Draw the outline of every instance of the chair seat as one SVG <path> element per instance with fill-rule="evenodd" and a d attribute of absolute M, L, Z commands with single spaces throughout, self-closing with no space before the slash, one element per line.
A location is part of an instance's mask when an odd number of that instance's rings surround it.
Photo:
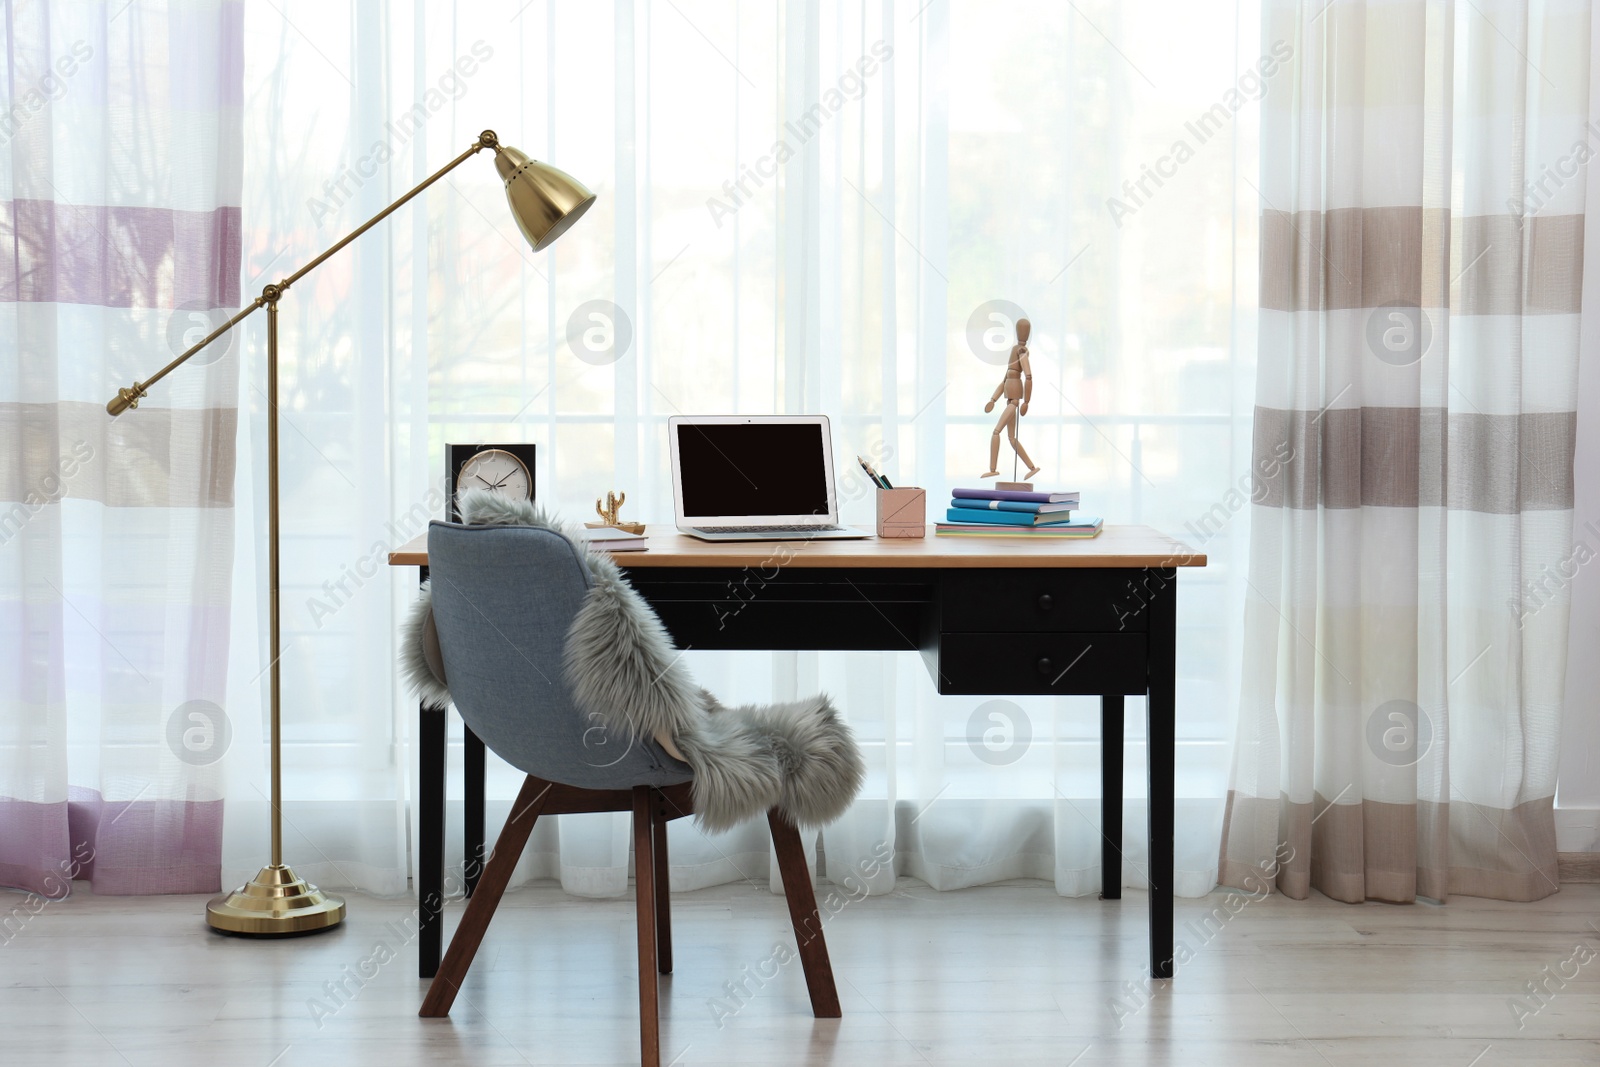
<path fill-rule="evenodd" d="M 604 777 L 612 766 L 626 762 L 629 768 L 625 785 L 617 786 L 627 793 L 635 785 L 665 788 L 690 782 L 694 776 L 693 769 L 687 764 L 671 756 L 652 738 L 646 737 L 619 745 L 615 742 L 592 742 L 586 738 L 584 748 L 590 757 L 578 771 L 583 781 L 572 782 L 560 772 L 536 776 L 544 780 L 576 788 L 593 789 L 588 783 L 597 777 Z M 636 753 L 643 754 L 643 759 L 636 758 Z"/>

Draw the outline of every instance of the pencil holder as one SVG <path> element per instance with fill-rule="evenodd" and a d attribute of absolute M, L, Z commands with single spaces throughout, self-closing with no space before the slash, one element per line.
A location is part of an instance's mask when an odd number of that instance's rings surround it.
<path fill-rule="evenodd" d="M 925 516 L 926 496 L 924 489 L 913 487 L 876 489 L 877 536 L 881 538 L 922 538 L 926 536 Z"/>

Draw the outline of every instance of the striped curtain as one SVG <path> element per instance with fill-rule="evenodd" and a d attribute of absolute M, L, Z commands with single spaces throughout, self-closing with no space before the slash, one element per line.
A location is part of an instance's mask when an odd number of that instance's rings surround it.
<path fill-rule="evenodd" d="M 100 894 L 196 892 L 218 889 L 222 818 L 221 759 L 232 733 L 222 709 L 228 660 L 237 376 L 235 345 L 220 343 L 161 383 L 137 410 L 111 421 L 103 407 L 116 388 L 147 377 L 239 307 L 241 158 L 242 2 L 76 4 L 8 3 L 0 31 L 6 65 L 0 126 L 0 635 L 0 883 L 54 898 L 65 894 L 72 878 L 89 878 Z M 21 905 L 5 919 L 5 941 L 36 911 Z"/>
<path fill-rule="evenodd" d="M 1294 42 L 1285 92 L 1265 99 L 1262 117 L 1260 339 L 1254 442 L 1255 485 L 1240 716 L 1221 852 L 1220 881 L 1235 887 L 1269 883 L 1295 898 L 1314 888 L 1340 901 L 1442 899 L 1453 893 L 1531 901 L 1557 891 L 1553 811 L 1573 556 L 1573 480 L 1585 165 L 1600 149 L 1600 126 L 1589 126 L 1589 0 L 1269 2 L 1262 11 L 1266 37 Z"/>

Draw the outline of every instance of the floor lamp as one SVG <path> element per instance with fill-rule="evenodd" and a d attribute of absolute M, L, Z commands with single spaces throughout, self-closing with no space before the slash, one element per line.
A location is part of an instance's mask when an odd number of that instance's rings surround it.
<path fill-rule="evenodd" d="M 297 271 L 277 283 L 270 284 L 240 312 L 146 380 L 119 390 L 106 409 L 113 418 L 135 407 L 153 385 L 261 307 L 267 310 L 267 346 L 269 601 L 271 809 L 271 862 L 246 885 L 213 898 L 207 905 L 207 924 L 220 931 L 255 936 L 299 934 L 332 928 L 344 919 L 345 902 L 298 877 L 282 858 L 279 583 L 277 320 L 278 301 L 290 286 L 432 184 L 481 150 L 493 150 L 496 167 L 505 185 L 510 210 L 524 236 L 535 251 L 541 251 L 558 239 L 595 202 L 595 195 L 563 171 L 532 159 L 517 149 L 501 145 L 494 131 L 484 131 L 470 148 Z"/>

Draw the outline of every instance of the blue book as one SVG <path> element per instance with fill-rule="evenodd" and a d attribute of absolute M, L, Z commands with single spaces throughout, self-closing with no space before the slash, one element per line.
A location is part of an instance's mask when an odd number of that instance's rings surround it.
<path fill-rule="evenodd" d="M 967 497 L 954 497 L 949 505 L 954 508 L 982 509 L 1017 512 L 1033 514 L 1068 514 L 1074 505 L 1066 503 L 1044 503 L 1028 501 L 996 500 L 985 500 Z"/>
<path fill-rule="evenodd" d="M 1084 539 L 1096 537 L 1102 529 L 1102 520 L 1096 517 L 1085 517 L 1073 522 L 1054 523 L 1038 526 L 1011 526 L 965 522 L 936 524 L 936 536 L 970 538 L 1035 538 L 1058 539 Z"/>
<path fill-rule="evenodd" d="M 971 523 L 987 525 L 1012 526 L 1040 526 L 1070 522 L 1070 514 L 1066 512 L 1050 514 L 1032 514 L 961 507 L 952 507 L 947 510 L 947 521 L 954 523 Z"/>

